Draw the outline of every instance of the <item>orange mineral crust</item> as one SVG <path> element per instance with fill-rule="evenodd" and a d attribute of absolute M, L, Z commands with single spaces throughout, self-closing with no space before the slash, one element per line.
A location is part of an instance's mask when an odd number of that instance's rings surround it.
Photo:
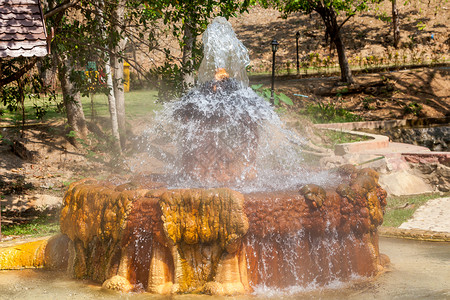
<path fill-rule="evenodd" d="M 88 179 L 71 184 L 64 198 L 64 206 L 61 212 L 61 234 L 50 239 L 17 247 L 0 249 L 0 270 L 28 267 L 44 267 L 65 269 L 76 278 L 87 278 L 102 283 L 104 288 L 124 291 L 144 291 L 161 294 L 178 293 L 204 293 L 218 295 L 232 295 L 249 293 L 260 284 L 270 288 L 285 288 L 291 286 L 325 285 L 337 281 L 348 281 L 354 276 L 375 276 L 382 268 L 382 257 L 379 253 L 377 228 L 382 222 L 387 193 L 378 185 L 378 174 L 370 169 L 357 170 L 353 167 L 346 166 L 338 170 L 345 182 L 334 188 L 324 188 L 311 184 L 300 187 L 298 191 L 280 191 L 243 194 L 227 188 L 169 190 L 161 183 L 142 180 L 116 186 L 109 183 Z"/>

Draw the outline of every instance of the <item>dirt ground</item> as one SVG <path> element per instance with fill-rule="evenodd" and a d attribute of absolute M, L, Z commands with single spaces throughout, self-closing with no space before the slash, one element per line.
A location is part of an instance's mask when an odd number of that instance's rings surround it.
<path fill-rule="evenodd" d="M 70 182 L 87 176 L 94 175 L 98 176 L 102 174 L 102 170 L 106 169 L 103 165 L 89 160 L 84 149 L 78 149 L 69 143 L 65 137 L 64 125 L 61 121 L 57 123 L 53 122 L 26 127 L 22 138 L 18 128 L 10 128 L 6 127 L 0 128 L 3 137 L 0 143 L 0 202 L 3 213 L 2 224 L 26 220 L 28 216 L 34 216 L 37 212 L 48 211 L 53 213 L 55 208 L 61 203 L 63 194 Z"/>
<path fill-rule="evenodd" d="M 253 72 L 267 72 L 271 65 L 270 41 L 276 37 L 281 46 L 277 53 L 278 71 L 275 86 L 277 92 L 284 92 L 294 100 L 294 106 L 286 108 L 296 114 L 309 105 L 320 103 L 332 103 L 337 107 L 343 107 L 367 120 L 433 117 L 450 117 L 450 68 L 446 65 L 431 68 L 398 69 L 376 73 L 354 73 L 356 84 L 348 87 L 339 86 L 339 75 L 281 75 L 286 68 L 295 68 L 295 32 L 300 31 L 300 54 L 303 60 L 312 52 L 317 52 L 321 58 L 329 55 L 336 61 L 335 53 L 325 44 L 321 22 L 317 15 L 307 16 L 295 14 L 285 20 L 274 10 L 267 11 L 260 8 L 253 8 L 250 13 L 231 19 L 238 36 L 249 49 Z M 4 137 L 0 143 L 0 190 L 2 209 L 26 210 L 37 205 L 41 199 L 51 196 L 60 201 L 65 190 L 70 182 L 85 177 L 108 178 L 112 173 L 127 174 L 127 168 L 113 163 L 118 159 L 98 151 L 97 158 L 93 157 L 82 147 L 76 148 L 67 141 L 63 122 L 28 126 L 23 138 L 18 138 L 21 132 L 16 128 L 1 127 L 0 134 Z M 402 37 L 401 48 L 395 51 L 391 46 L 390 24 L 379 19 L 389 13 L 389 2 L 371 7 L 371 11 L 359 16 L 343 28 L 349 59 L 354 61 L 369 56 L 386 57 L 391 53 L 397 51 L 409 61 L 414 53 L 419 53 L 422 60 L 445 60 L 449 58 L 450 34 L 448 21 L 449 16 L 447 4 L 440 0 L 432 0 L 428 3 L 416 1 L 400 7 Z M 12 151 L 14 140 L 21 142 L 29 152 L 29 157 L 20 157 Z M 264 83 L 266 87 L 270 87 L 270 75 L 252 76 L 251 83 Z M 139 128 L 143 128 L 142 120 L 128 120 L 129 127 L 133 129 L 133 134 L 139 135 Z"/>
<path fill-rule="evenodd" d="M 366 120 L 406 119 L 423 118 L 442 118 L 450 116 L 450 67 L 441 67 L 439 68 L 425 68 L 402 70 L 369 74 L 359 74 L 355 76 L 355 84 L 349 87 L 338 85 L 339 77 L 316 77 L 306 78 L 287 76 L 276 81 L 275 86 L 276 90 L 284 93 L 291 97 L 295 104 L 294 111 L 300 111 L 308 105 L 320 103 L 332 103 L 337 107 L 342 107 Z M 266 81 L 266 87 L 270 83 Z"/>
<path fill-rule="evenodd" d="M 396 59 L 398 64 L 438 61 L 445 61 L 449 59 L 450 39 L 449 20 L 450 16 L 448 3 L 444 0 L 437 0 L 423 1 L 413 0 L 398 4 L 400 23 L 400 41 L 398 49 L 393 48 L 392 24 L 389 20 L 391 15 L 391 1 L 384 1 L 378 4 L 372 3 L 367 11 L 355 14 L 342 28 L 342 37 L 350 64 L 355 65 L 362 65 L 367 58 L 377 59 L 384 64 L 395 64 Z M 276 68 L 278 72 L 286 71 L 287 66 L 294 70 L 296 66 L 296 33 L 300 32 L 299 45 L 299 54 L 301 63 L 307 61 L 311 54 L 318 54 L 321 59 L 330 56 L 332 62 L 337 62 L 337 54 L 335 49 L 331 49 L 325 40 L 325 28 L 321 19 L 317 13 L 306 15 L 299 13 L 294 13 L 285 18 L 276 10 L 253 7 L 249 11 L 230 20 L 238 37 L 249 50 L 251 62 L 251 71 L 257 72 L 270 71 L 272 63 L 272 55 L 270 43 L 274 38 L 280 43 L 276 56 Z M 337 20 L 342 21 L 347 17 L 342 13 Z"/>
<path fill-rule="evenodd" d="M 450 115 L 450 69 L 446 63 L 450 57 L 449 7 L 445 1 L 438 0 L 428 1 L 407 1 L 399 5 L 401 41 L 397 50 L 392 45 L 392 24 L 389 20 L 391 13 L 391 2 L 385 1 L 378 4 L 369 4 L 368 11 L 356 14 L 342 27 L 342 35 L 350 64 L 361 68 L 390 65 L 414 65 L 426 62 L 445 63 L 443 67 L 411 69 L 394 68 L 371 74 L 353 71 L 356 83 L 346 95 L 338 85 L 340 74 L 305 76 L 302 67 L 314 65 L 311 61 L 311 55 L 317 55 L 321 60 L 330 58 L 332 64 L 337 62 L 337 52 L 326 44 L 325 39 L 323 22 L 318 14 L 305 15 L 294 13 L 283 19 L 279 11 L 254 7 L 247 13 L 230 20 L 238 37 L 249 50 L 251 62 L 250 70 L 254 72 L 267 72 L 271 70 L 272 56 L 269 42 L 275 38 L 280 44 L 276 56 L 276 71 L 278 75 L 275 87 L 277 91 L 284 92 L 293 99 L 297 109 L 320 102 L 333 104 L 337 107 L 343 107 L 367 120 L 373 120 L 407 118 L 441 118 Z M 296 77 L 296 51 L 295 34 L 300 31 L 299 50 L 301 75 Z M 257 84 L 262 79 L 257 77 L 251 81 Z M 265 80 L 266 87 L 270 87 L 270 81 Z M 304 95 L 309 97 L 295 96 L 294 94 Z M 337 18 L 343 20 L 345 15 Z"/>

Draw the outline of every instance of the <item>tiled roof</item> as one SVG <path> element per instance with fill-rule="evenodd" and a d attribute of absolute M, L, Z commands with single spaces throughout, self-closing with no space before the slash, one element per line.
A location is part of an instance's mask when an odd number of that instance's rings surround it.
<path fill-rule="evenodd" d="M 0 57 L 37 56 L 44 56 L 48 54 L 47 41 L 47 36 L 44 22 L 40 4 L 40 0 L 0 0 Z"/>

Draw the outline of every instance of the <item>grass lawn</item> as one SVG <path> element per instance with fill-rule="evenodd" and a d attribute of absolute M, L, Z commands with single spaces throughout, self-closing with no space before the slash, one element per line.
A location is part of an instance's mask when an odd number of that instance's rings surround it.
<path fill-rule="evenodd" d="M 59 219 L 54 217 L 48 217 L 43 215 L 32 221 L 20 224 L 8 225 L 3 225 L 1 228 L 2 232 L 1 232 L 3 236 L 15 235 L 21 235 L 40 236 L 58 233 L 60 231 L 59 226 Z"/>
<path fill-rule="evenodd" d="M 337 144 L 348 143 L 358 142 L 370 140 L 373 138 L 366 136 L 353 134 L 341 131 L 329 130 L 324 129 L 326 130 L 320 130 L 320 132 L 323 136 L 327 138 L 328 142 L 328 143 L 319 145 L 325 148 L 334 149 Z"/>
<path fill-rule="evenodd" d="M 395 196 L 388 197 L 387 201 L 386 212 L 385 211 L 383 226 L 390 227 L 398 227 L 404 222 L 408 220 L 418 208 L 429 200 L 442 197 L 446 197 L 450 195 L 449 193 L 442 195 L 438 193 L 434 193 L 432 194 L 413 195 L 407 196 Z"/>
<path fill-rule="evenodd" d="M 125 93 L 125 105 L 126 115 L 128 119 L 141 118 L 154 114 L 154 111 L 160 109 L 162 105 L 156 103 L 157 97 L 157 92 L 153 90 L 138 90 Z M 47 97 L 43 97 L 40 99 L 27 99 L 25 102 L 25 107 L 27 122 L 32 121 L 39 122 L 36 116 L 34 106 L 44 106 L 47 112 L 42 121 L 54 120 L 60 118 L 64 118 L 64 115 L 57 111 L 57 104 L 54 102 L 49 102 Z M 95 94 L 93 98 L 94 105 L 93 107 L 96 115 L 102 117 L 109 117 L 109 112 L 107 96 L 103 94 Z M 21 123 L 22 118 L 20 109 L 17 113 L 12 113 L 6 110 L 6 108 L 0 103 L 0 109 L 4 112 L 3 116 L 0 116 L 0 122 L 13 123 Z M 87 119 L 89 119 L 91 115 L 91 97 L 82 97 L 82 103 L 84 112 Z M 62 95 L 58 94 L 57 97 L 56 102 L 62 102 Z"/>
<path fill-rule="evenodd" d="M 150 115 L 152 115 L 155 110 L 159 110 L 163 105 L 156 103 L 157 97 L 157 92 L 153 90 L 139 90 L 125 93 L 125 105 L 126 115 L 128 119 L 144 117 Z M 108 117 L 109 113 L 108 100 L 106 95 L 102 94 L 95 94 L 94 97 L 94 110 L 97 116 Z M 88 97 L 82 97 L 83 108 L 86 118 L 89 118 L 91 114 L 91 99 Z"/>

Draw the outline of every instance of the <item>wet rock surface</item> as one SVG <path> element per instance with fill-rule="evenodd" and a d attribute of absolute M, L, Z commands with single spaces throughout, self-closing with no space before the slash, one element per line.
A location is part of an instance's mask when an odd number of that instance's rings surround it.
<path fill-rule="evenodd" d="M 349 280 L 353 275 L 374 276 L 382 267 L 379 253 L 377 228 L 382 222 L 386 193 L 378 184 L 378 174 L 370 169 L 357 170 L 353 167 L 345 166 L 338 171 L 348 179 L 336 189 L 311 185 L 301 188 L 303 195 L 298 191 L 262 192 L 244 194 L 228 189 L 196 189 L 168 190 L 164 188 L 139 190 L 139 186 L 156 186 L 145 182 L 115 186 L 107 182 L 84 180 L 71 185 L 65 197 L 65 203 L 61 216 L 61 229 L 66 237 L 69 256 L 65 258 L 69 272 L 78 278 L 88 278 L 104 283 L 104 287 L 126 291 L 133 290 L 144 290 L 155 293 L 205 293 L 227 295 L 247 293 L 259 285 L 277 288 L 283 288 L 293 285 L 306 285 L 313 281 L 323 286 L 334 280 Z"/>
<path fill-rule="evenodd" d="M 314 281 L 325 284 L 335 280 L 347 280 L 353 275 L 370 276 L 377 273 L 381 264 L 378 248 L 378 239 L 377 228 L 382 222 L 386 194 L 377 183 L 377 174 L 370 169 L 357 170 L 347 165 L 340 170 L 343 174 L 348 174 L 350 179 L 336 190 L 323 188 L 313 185 L 302 187 L 301 193 L 291 192 L 253 193 L 246 195 L 246 210 L 250 225 L 245 244 L 249 265 L 249 278 L 251 286 L 263 285 L 284 288 L 298 284 L 305 285 Z M 322 205 L 313 205 L 320 201 Z"/>
<path fill-rule="evenodd" d="M 68 260 L 69 272 L 76 278 L 89 278 L 103 283 L 107 287 L 128 291 L 131 284 L 134 289 L 142 289 L 156 293 L 199 293 L 230 294 L 243 293 L 249 290 L 241 239 L 248 230 L 248 222 L 243 210 L 244 197 L 240 193 L 227 189 L 217 189 L 203 190 L 197 189 L 175 190 L 158 189 L 154 190 L 138 189 L 135 184 L 121 185 L 117 187 L 105 182 L 99 182 L 88 179 L 71 185 L 65 197 L 65 204 L 61 214 L 61 230 L 70 238 L 69 247 L 70 256 Z M 146 182 L 143 186 L 153 186 Z"/>

